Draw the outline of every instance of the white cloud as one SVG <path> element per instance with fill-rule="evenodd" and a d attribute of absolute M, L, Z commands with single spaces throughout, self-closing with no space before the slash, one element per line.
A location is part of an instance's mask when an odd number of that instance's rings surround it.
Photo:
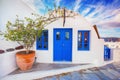
<path fill-rule="evenodd" d="M 44 9 L 45 11 L 46 7 L 42 1 L 43 0 L 22 0 L 23 2 L 37 13 L 43 15 L 44 13 Z M 42 10 L 42 12 L 39 11 Z"/>
<path fill-rule="evenodd" d="M 94 11 L 93 11 L 85 17 L 85 18 L 89 20 L 90 22 L 95 23 L 99 22 L 99 21 L 104 19 L 105 16 L 103 15 L 106 14 L 107 11 L 105 9 L 107 8 L 101 4 L 103 3 L 99 3 L 99 5 L 98 3 L 96 7 L 93 5 L 87 5 L 89 9 L 90 7 L 90 9 L 94 8 Z M 97 15 L 97 16 L 94 15 L 98 14 Z M 85 14 L 85 13 L 84 12 L 84 14 Z"/>
<path fill-rule="evenodd" d="M 80 7 L 81 0 L 76 0 L 74 5 L 75 5 L 73 10 L 75 11 L 79 11 L 78 10 Z"/>
<path fill-rule="evenodd" d="M 81 14 L 83 15 L 87 13 L 91 10 L 90 8 L 86 8 Z"/>
<path fill-rule="evenodd" d="M 109 9 L 109 6 L 106 6 L 106 7 L 100 4 L 98 4 L 94 11 L 87 16 L 86 15 L 87 20 L 88 18 L 90 22 L 98 24 L 102 22 L 108 21 L 112 21 L 115 20 L 114 17 L 117 16 L 116 18 L 119 19 L 120 22 L 120 20 L 119 18 L 120 16 L 119 17 L 116 15 L 120 14 L 120 9 L 111 9 L 113 8 Z M 96 14 L 99 14 L 97 16 L 93 16 Z M 89 7 L 90 6 L 91 8 L 91 5 L 87 6 Z M 108 17 L 109 17 L 109 18 L 108 19 Z M 90 18 L 91 18 L 91 19 L 90 20 Z"/>
<path fill-rule="evenodd" d="M 105 23 L 119 22 L 120 23 L 120 13 L 118 13 L 118 14 L 114 13 L 114 11 L 113 12 L 114 14 L 112 14 L 112 12 L 109 13 L 105 13 L 108 14 L 109 17 L 110 15 L 114 15 L 113 17 L 110 18 L 110 19 L 106 19 L 106 20 L 100 20 L 98 22 L 95 23 L 101 25 L 101 24 L 105 24 Z M 110 14 L 111 13 L 111 14 Z M 103 17 L 104 17 L 104 16 Z"/>
<path fill-rule="evenodd" d="M 114 17 L 114 19 L 117 23 L 118 20 L 120 23 L 120 13 L 118 14 Z"/>
<path fill-rule="evenodd" d="M 99 14 L 103 13 L 103 10 L 105 13 L 105 7 L 101 5 L 97 5 L 99 6 L 96 6 L 95 10 L 89 15 L 87 16 L 92 17 L 97 13 L 99 13 Z"/>
<path fill-rule="evenodd" d="M 99 28 L 100 36 L 103 37 L 120 37 L 119 34 L 120 36 L 120 32 L 116 32 L 116 29 L 110 28 Z"/>
<path fill-rule="evenodd" d="M 41 1 L 43 0 L 34 0 L 34 5 L 38 10 L 43 9 L 45 9 L 46 8 L 43 2 Z"/>
<path fill-rule="evenodd" d="M 21 0 L 32 9 L 37 12 L 37 11 L 34 5 L 34 0 Z"/>
<path fill-rule="evenodd" d="M 120 9 L 116 9 L 118 10 L 114 9 L 115 3 L 119 2 L 117 1 L 119 0 L 114 0 L 114 2 L 110 5 L 103 5 L 105 4 L 104 1 L 102 1 L 96 4 L 98 6 L 92 5 L 86 5 L 90 8 L 94 8 L 96 9 L 87 16 L 85 17 L 91 20 L 90 18 L 92 18 L 92 21 L 90 22 L 96 23 L 100 22 L 104 20 L 108 20 L 106 19 L 111 20 L 109 19 L 113 17 L 117 14 L 120 13 Z M 93 16 L 96 14 L 97 14 L 97 16 Z M 108 17 L 109 17 L 109 18 L 108 19 Z"/>
<path fill-rule="evenodd" d="M 61 5 L 60 4 L 61 0 L 55 0 L 55 2 L 57 7 Z"/>

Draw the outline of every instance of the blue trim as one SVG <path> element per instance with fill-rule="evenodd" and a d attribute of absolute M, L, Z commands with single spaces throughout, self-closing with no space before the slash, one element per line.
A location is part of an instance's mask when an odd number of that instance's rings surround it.
<path fill-rule="evenodd" d="M 78 30 L 78 39 L 77 39 L 77 42 L 78 42 L 77 47 L 79 51 L 89 51 L 90 50 L 90 31 L 89 30 Z M 85 43 L 85 37 L 87 38 Z M 87 35 L 87 36 L 84 36 Z M 86 33 L 88 33 L 86 34 Z M 80 35 L 81 34 L 81 35 Z"/>
<path fill-rule="evenodd" d="M 48 30 L 43 30 L 42 33 L 41 37 L 37 37 L 36 46 L 37 50 L 48 50 Z"/>

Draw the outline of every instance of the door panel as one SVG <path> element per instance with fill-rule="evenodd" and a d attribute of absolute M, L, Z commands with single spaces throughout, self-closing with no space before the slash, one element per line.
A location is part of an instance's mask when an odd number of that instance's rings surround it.
<path fill-rule="evenodd" d="M 61 61 L 62 59 L 63 58 L 59 56 L 64 56 L 60 53 L 62 53 L 62 46 L 61 48 L 62 44 L 61 36 L 62 36 L 61 30 L 54 30 L 54 51 L 55 55 L 54 53 L 54 59 L 58 61 Z"/>
<path fill-rule="evenodd" d="M 54 29 L 54 51 L 53 49 L 54 53 L 54 61 L 72 61 L 72 29 Z"/>

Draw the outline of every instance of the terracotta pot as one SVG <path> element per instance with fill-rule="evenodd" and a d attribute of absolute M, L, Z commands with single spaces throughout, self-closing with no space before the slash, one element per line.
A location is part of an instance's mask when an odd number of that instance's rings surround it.
<path fill-rule="evenodd" d="M 16 61 L 19 68 L 24 71 L 27 70 L 31 69 L 35 59 L 35 51 L 30 51 L 30 53 L 29 54 L 25 54 L 25 51 L 19 51 L 21 52 L 17 52 L 16 55 Z"/>

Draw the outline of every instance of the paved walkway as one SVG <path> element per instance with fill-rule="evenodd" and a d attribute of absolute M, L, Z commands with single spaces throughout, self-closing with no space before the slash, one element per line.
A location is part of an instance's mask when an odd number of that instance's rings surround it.
<path fill-rule="evenodd" d="M 2 79 L 3 80 L 120 80 L 120 63 L 115 63 L 109 64 L 105 66 L 101 67 L 97 68 L 99 67 L 92 67 L 95 65 L 87 64 L 73 64 L 75 65 L 71 64 L 44 64 L 38 63 L 36 64 L 35 64 L 31 70 L 26 71 L 22 71 L 18 69 L 11 73 L 7 76 Z M 48 77 L 45 77 L 46 76 Z"/>
<path fill-rule="evenodd" d="M 35 79 L 33 80 L 120 80 L 120 63 L 112 63 L 114 64 L 109 64 L 105 66 L 101 67 L 97 68 L 99 67 L 97 67 L 86 69 L 81 70 L 73 72 L 60 74 L 58 75 L 51 76 L 43 78 Z"/>

